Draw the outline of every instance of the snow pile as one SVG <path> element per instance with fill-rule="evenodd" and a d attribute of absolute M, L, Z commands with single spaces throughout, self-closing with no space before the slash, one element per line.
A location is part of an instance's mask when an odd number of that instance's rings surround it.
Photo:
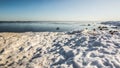
<path fill-rule="evenodd" d="M 55 33 L 50 32 L 32 33 L 33 32 L 25 33 L 0 33 L 0 68 L 120 68 L 120 32 L 117 32 L 113 35 L 112 35 L 107 31 L 87 31 L 83 30 L 85 31 L 78 31 L 71 33 L 53 32 Z"/>

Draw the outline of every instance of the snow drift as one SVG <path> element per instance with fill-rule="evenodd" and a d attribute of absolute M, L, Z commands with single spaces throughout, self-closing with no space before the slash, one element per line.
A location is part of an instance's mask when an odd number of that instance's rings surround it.
<path fill-rule="evenodd" d="M 53 32 L 55 33 L 49 32 L 43 32 L 39 33 L 35 32 L 19 33 L 0 33 L 0 68 L 120 68 L 120 33 L 119 31 L 112 35 L 107 31 L 90 31 L 84 30 L 82 31 L 77 31 L 72 33 L 68 32 L 64 33 L 65 32 Z"/>

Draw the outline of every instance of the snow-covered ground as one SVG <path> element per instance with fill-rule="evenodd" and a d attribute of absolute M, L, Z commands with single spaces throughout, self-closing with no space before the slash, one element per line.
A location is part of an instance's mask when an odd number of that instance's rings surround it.
<path fill-rule="evenodd" d="M 120 31 L 114 33 L 113 35 L 109 33 L 109 31 L 104 30 L 102 31 L 98 30 L 94 31 L 84 30 L 83 31 L 65 32 L 35 32 L 17 33 L 0 33 L 0 68 L 120 68 Z"/>

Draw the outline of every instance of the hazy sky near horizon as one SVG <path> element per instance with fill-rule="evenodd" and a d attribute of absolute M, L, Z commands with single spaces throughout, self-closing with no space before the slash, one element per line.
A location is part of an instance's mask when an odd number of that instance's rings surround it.
<path fill-rule="evenodd" d="M 0 0 L 0 19 L 1 21 L 6 20 L 4 21 L 14 20 L 12 21 L 21 20 L 19 21 L 26 20 L 33 20 L 52 21 L 83 21 L 95 21 L 100 20 L 98 21 L 111 20 L 120 20 L 120 0 Z"/>

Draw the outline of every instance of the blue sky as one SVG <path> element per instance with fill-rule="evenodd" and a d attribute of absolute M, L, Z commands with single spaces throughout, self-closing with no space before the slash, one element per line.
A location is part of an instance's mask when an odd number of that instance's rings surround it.
<path fill-rule="evenodd" d="M 0 20 L 6 20 L 4 21 L 15 20 L 21 20 L 19 21 L 26 20 L 31 20 L 36 21 L 34 20 L 41 21 L 97 21 L 114 20 L 120 20 L 120 0 L 0 0 Z"/>

